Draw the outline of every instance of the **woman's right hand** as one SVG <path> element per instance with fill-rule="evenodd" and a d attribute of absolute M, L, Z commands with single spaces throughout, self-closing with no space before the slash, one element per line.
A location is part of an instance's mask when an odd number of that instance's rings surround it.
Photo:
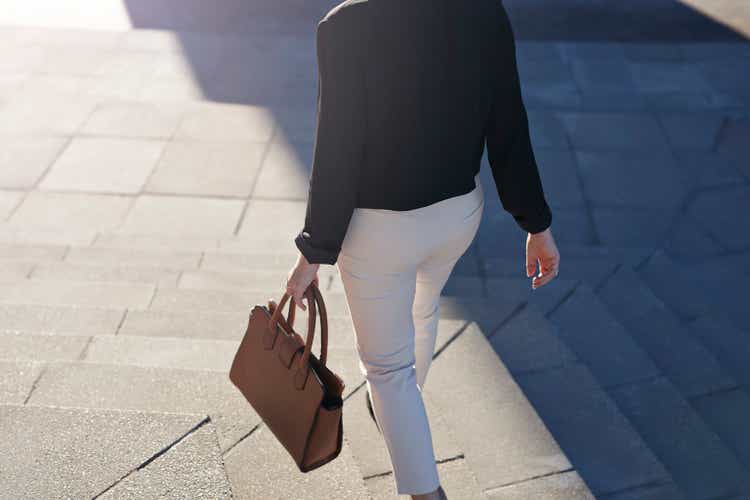
<path fill-rule="evenodd" d="M 546 284 L 557 276 L 559 272 L 560 255 L 549 227 L 543 231 L 538 233 L 528 233 L 526 245 L 526 272 L 528 278 L 533 276 L 532 283 L 532 289 L 535 289 Z M 537 264 L 539 268 L 539 275 L 537 269 Z"/>

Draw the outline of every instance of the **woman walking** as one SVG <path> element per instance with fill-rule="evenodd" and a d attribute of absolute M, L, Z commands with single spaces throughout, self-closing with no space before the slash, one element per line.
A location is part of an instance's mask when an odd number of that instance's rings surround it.
<path fill-rule="evenodd" d="M 484 211 L 484 192 L 478 176 L 485 143 L 494 183 L 503 206 L 527 234 L 525 268 L 533 289 L 545 284 L 559 274 L 559 254 L 550 231 L 552 215 L 544 194 L 530 140 L 527 115 L 522 99 L 516 63 L 514 34 L 501 0 L 347 0 L 330 10 L 317 25 L 318 101 L 316 135 L 304 228 L 293 239 L 300 252 L 295 266 L 288 274 L 287 290 L 303 310 L 303 292 L 316 277 L 320 264 L 338 265 L 354 327 L 360 368 L 366 380 L 368 400 L 390 456 L 397 493 L 417 499 L 446 499 L 439 480 L 428 419 L 421 394 L 434 352 L 439 316 L 439 296 L 457 261 L 472 243 Z"/>

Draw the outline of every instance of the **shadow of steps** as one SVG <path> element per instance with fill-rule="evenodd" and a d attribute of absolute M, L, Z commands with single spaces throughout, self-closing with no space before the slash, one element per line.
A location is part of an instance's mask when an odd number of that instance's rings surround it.
<path fill-rule="evenodd" d="M 5 453 L 0 456 L 0 467 L 3 471 L 3 494 L 10 498 L 92 498 L 105 491 L 101 498 L 142 498 L 171 497 L 228 499 L 232 497 L 217 441 L 215 424 L 203 414 L 160 413 L 147 411 L 122 411 L 106 409 L 64 408 L 31 405 L 21 406 L 0 404 L 0 432 L 3 437 Z"/>
<path fill-rule="evenodd" d="M 602 388 L 586 366 L 579 362 L 577 356 L 560 337 L 560 328 L 545 317 L 543 312 L 535 304 L 527 304 L 525 308 L 515 315 L 490 337 L 491 344 L 510 371 L 521 389 L 534 407 L 581 477 L 597 496 L 659 482 L 669 481 L 668 473 L 642 440 L 639 435 Z"/>
<path fill-rule="evenodd" d="M 713 355 L 652 292 L 632 268 L 621 266 L 599 290 L 598 294 L 607 305 L 610 312 L 623 324 L 634 339 L 650 356 L 663 374 L 670 379 L 686 398 L 736 387 L 736 381 L 726 372 Z"/>
<path fill-rule="evenodd" d="M 550 317 L 559 326 L 562 337 L 615 400 L 620 408 L 664 465 L 676 483 L 688 498 L 708 498 L 743 492 L 745 472 L 734 454 L 702 419 L 672 382 L 662 376 L 663 368 L 680 380 L 688 393 L 692 395 L 719 387 L 732 387 L 733 382 L 714 362 L 713 369 L 707 369 L 708 383 L 703 377 L 690 374 L 688 369 L 679 363 L 685 356 L 699 364 L 705 355 L 710 362 L 711 357 L 694 342 L 676 353 L 669 351 L 669 343 L 648 338 L 650 350 L 648 354 L 624 326 L 616 319 L 588 285 L 582 283 L 576 290 Z M 602 287 L 602 293 L 609 295 L 613 303 L 625 304 L 623 316 L 630 316 L 631 312 L 653 307 L 654 298 L 645 293 L 638 301 L 638 294 L 625 291 L 620 295 L 613 292 L 617 287 L 608 290 Z M 624 271 L 614 279 L 624 287 L 627 279 L 633 284 L 633 276 Z M 661 405 L 653 403 L 653 393 L 658 389 Z M 672 324 L 672 335 L 679 335 L 679 325 Z M 680 425 L 676 425 L 672 418 L 679 418 Z"/>
<path fill-rule="evenodd" d="M 610 391 L 617 404 L 638 430 L 650 447 L 659 457 L 687 498 L 694 499 L 722 498 L 747 492 L 748 475 L 734 454 L 666 378 L 660 377 L 653 380 L 616 388 Z"/>
<path fill-rule="evenodd" d="M 571 471 L 571 464 L 491 347 L 484 333 L 477 324 L 472 322 L 436 356 L 423 392 L 435 405 L 449 427 L 459 447 L 463 452 L 467 465 L 476 477 L 480 488 L 487 493 L 520 482 Z"/>

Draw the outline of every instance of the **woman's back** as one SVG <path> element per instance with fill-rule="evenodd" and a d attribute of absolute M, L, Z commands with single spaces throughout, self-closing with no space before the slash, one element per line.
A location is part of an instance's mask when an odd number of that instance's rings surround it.
<path fill-rule="evenodd" d="M 298 248 L 318 262 L 334 263 L 354 207 L 411 210 L 472 191 L 486 141 L 489 161 L 501 201 L 523 229 L 538 233 L 551 223 L 551 213 L 545 201 L 529 136 L 526 112 L 522 102 L 515 57 L 515 45 L 509 20 L 500 0 L 348 0 L 331 9 L 318 24 L 317 39 L 319 78 L 318 122 L 305 227 L 296 238 Z"/>

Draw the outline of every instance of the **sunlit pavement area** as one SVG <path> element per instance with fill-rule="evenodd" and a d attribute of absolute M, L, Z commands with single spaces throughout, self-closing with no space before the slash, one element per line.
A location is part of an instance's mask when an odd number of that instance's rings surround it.
<path fill-rule="evenodd" d="M 0 498 L 348 499 L 396 497 L 388 452 L 366 409 L 350 319 L 336 267 L 321 266 L 320 279 L 330 316 L 329 365 L 345 379 L 344 448 L 335 462 L 303 475 L 227 377 L 251 305 L 279 299 L 297 252 L 292 239 L 303 223 L 314 134 L 317 75 L 314 39 L 316 22 L 336 3 L 328 1 L 73 0 L 69 2 L 0 0 L 0 440 Z M 740 500 L 750 498 L 750 333 L 746 281 L 750 276 L 750 5 L 743 1 L 505 0 L 517 37 L 518 64 L 544 188 L 553 211 L 552 229 L 562 256 L 559 278 L 535 291 L 523 272 L 525 236 L 501 207 L 485 156 L 481 175 L 488 201 L 479 234 L 444 289 L 437 351 L 424 392 L 441 479 L 450 499 Z"/>

